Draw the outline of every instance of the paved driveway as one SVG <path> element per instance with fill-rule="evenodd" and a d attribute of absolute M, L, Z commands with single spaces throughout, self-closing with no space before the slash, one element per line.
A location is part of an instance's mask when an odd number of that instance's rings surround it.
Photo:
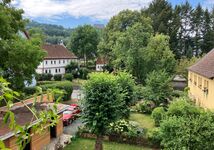
<path fill-rule="evenodd" d="M 78 119 L 74 121 L 71 125 L 67 126 L 64 127 L 64 129 L 63 133 L 65 134 L 72 135 L 72 136 L 76 135 L 76 134 L 78 131 L 78 127 L 83 126 L 83 124 L 81 120 L 82 119 Z"/>

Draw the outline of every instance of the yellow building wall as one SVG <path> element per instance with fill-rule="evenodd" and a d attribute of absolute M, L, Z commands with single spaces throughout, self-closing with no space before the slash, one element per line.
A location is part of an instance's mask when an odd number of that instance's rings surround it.
<path fill-rule="evenodd" d="M 193 72 L 189 71 L 188 75 L 188 79 L 189 95 L 192 100 L 198 105 L 204 108 L 213 109 L 214 111 L 214 80 L 209 79 Z M 208 92 L 204 92 L 205 87 L 206 88 L 208 89 Z"/>

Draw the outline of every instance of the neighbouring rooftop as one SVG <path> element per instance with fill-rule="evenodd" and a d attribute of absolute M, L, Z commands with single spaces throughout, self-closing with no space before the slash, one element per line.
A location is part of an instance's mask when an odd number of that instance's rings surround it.
<path fill-rule="evenodd" d="M 200 60 L 195 64 L 192 66 L 188 68 L 188 70 L 196 73 L 207 78 L 212 79 L 214 78 L 214 49 L 213 49 Z"/>
<path fill-rule="evenodd" d="M 77 59 L 77 56 L 66 48 L 65 46 L 61 45 L 45 44 L 41 47 L 47 52 L 47 57 L 46 55 L 45 59 Z"/>
<path fill-rule="evenodd" d="M 23 105 L 21 106 L 17 106 L 11 109 L 12 111 L 15 115 L 15 121 L 20 125 L 24 125 L 29 123 L 32 124 L 36 123 L 38 121 L 33 115 L 28 108 Z M 8 124 L 4 124 L 3 121 L 3 116 L 5 115 L 6 111 L 4 108 L 0 108 L 0 139 L 6 139 L 12 136 L 13 136 L 13 134 L 10 129 L 9 130 Z M 36 103 L 34 107 L 37 111 L 38 112 L 45 110 L 51 109 L 53 107 L 54 103 L 40 102 L 42 103 Z M 57 104 L 57 109 L 58 113 L 60 113 L 67 109 L 68 106 L 63 104 Z M 30 104 L 28 104 L 28 106 L 32 107 L 32 103 Z"/>

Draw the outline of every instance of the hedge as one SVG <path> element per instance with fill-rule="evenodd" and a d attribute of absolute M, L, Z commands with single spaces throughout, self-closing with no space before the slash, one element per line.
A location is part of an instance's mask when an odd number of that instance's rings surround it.
<path fill-rule="evenodd" d="M 53 75 L 48 73 L 49 74 L 36 74 L 36 76 L 35 76 L 37 81 L 50 81 L 52 79 Z"/>
<path fill-rule="evenodd" d="M 57 81 L 61 81 L 62 79 L 62 75 L 60 74 L 55 74 L 54 76 L 54 80 Z"/>
<path fill-rule="evenodd" d="M 36 93 L 36 86 L 32 86 L 34 87 L 25 87 L 23 90 L 23 92 L 27 95 L 25 96 L 29 96 L 32 95 Z"/>
<path fill-rule="evenodd" d="M 58 82 L 50 84 L 45 84 L 40 86 L 44 91 L 48 89 L 57 89 L 64 90 L 65 92 L 65 93 L 62 100 L 64 101 L 69 100 L 70 100 L 73 89 L 72 84 L 72 82 L 68 81 L 60 81 L 62 82 Z M 55 99 L 57 98 L 56 96 Z"/>
<path fill-rule="evenodd" d="M 70 81 L 74 80 L 73 79 L 73 75 L 70 73 L 68 73 L 64 75 L 64 79 Z"/>
<path fill-rule="evenodd" d="M 58 81 L 38 81 L 37 84 L 37 86 L 48 84 L 54 84 L 60 82 Z"/>

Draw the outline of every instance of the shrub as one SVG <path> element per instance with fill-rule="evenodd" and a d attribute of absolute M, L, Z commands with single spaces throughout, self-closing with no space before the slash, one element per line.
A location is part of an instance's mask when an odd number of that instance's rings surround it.
<path fill-rule="evenodd" d="M 129 74 L 125 72 L 119 72 L 116 77 L 116 81 L 118 86 L 118 88 L 122 96 L 122 101 L 123 99 L 124 103 L 121 110 L 122 115 L 124 118 L 128 118 L 130 113 L 129 106 L 135 102 L 137 98 L 135 92 L 136 88 L 134 79 L 133 79 L 132 75 Z"/>
<path fill-rule="evenodd" d="M 146 114 L 151 114 L 153 110 L 155 107 L 155 106 L 154 102 L 147 100 L 145 100 L 141 103 L 140 103 L 138 107 L 140 108 L 137 108 L 141 110 L 139 111 Z"/>
<path fill-rule="evenodd" d="M 57 81 L 38 81 L 37 83 L 37 87 L 38 86 L 46 84 L 53 84 L 59 82 Z"/>
<path fill-rule="evenodd" d="M 146 86 L 144 92 L 145 99 L 151 100 L 154 101 L 157 106 L 161 105 L 159 104 L 164 104 L 168 102 L 169 99 L 171 99 L 171 97 L 173 89 L 171 83 L 172 78 L 164 71 L 153 71 L 152 73 L 148 74 L 146 81 Z"/>
<path fill-rule="evenodd" d="M 64 79 L 70 81 L 74 80 L 73 79 L 73 75 L 70 73 L 68 73 L 64 75 Z"/>
<path fill-rule="evenodd" d="M 156 128 L 149 130 L 148 135 L 147 133 L 148 139 L 151 143 L 153 145 L 160 145 L 162 138 L 160 133 L 160 129 L 159 128 Z"/>
<path fill-rule="evenodd" d="M 28 96 L 35 94 L 37 90 L 36 86 L 32 87 L 25 87 L 23 90 L 24 93 Z"/>
<path fill-rule="evenodd" d="M 61 81 L 62 79 L 62 75 L 60 74 L 55 74 L 54 76 L 54 80 L 57 81 Z"/>
<path fill-rule="evenodd" d="M 80 69 L 79 70 L 79 76 L 77 76 L 81 79 L 87 79 L 87 78 L 89 71 L 87 68 L 82 68 Z"/>
<path fill-rule="evenodd" d="M 50 81 L 52 79 L 53 75 L 48 73 L 49 74 L 36 74 L 36 76 L 35 76 L 37 81 Z"/>
<path fill-rule="evenodd" d="M 78 63 L 74 62 L 70 62 L 70 64 L 66 66 L 65 71 L 66 69 L 66 73 L 72 73 L 73 70 L 77 70 L 78 68 Z"/>
<path fill-rule="evenodd" d="M 116 134 L 120 135 L 133 136 L 131 137 L 136 136 L 134 137 L 141 135 L 143 135 L 143 130 L 140 130 L 137 126 L 130 122 L 123 119 L 118 121 L 117 121 L 113 123 L 110 123 L 108 130 L 109 134 Z"/>
<path fill-rule="evenodd" d="M 173 146 L 173 149 L 181 149 L 202 150 L 200 149 L 207 150 L 214 149 L 214 142 L 213 144 L 214 136 L 214 126 L 213 113 L 205 112 L 204 112 L 197 116 L 181 117 L 175 117 L 177 116 L 170 117 L 165 120 L 162 121 L 160 125 L 160 130 L 162 139 L 161 143 L 164 147 L 166 149 L 171 149 Z"/>
<path fill-rule="evenodd" d="M 65 93 L 62 99 L 63 101 L 70 100 L 73 89 L 72 84 L 70 81 L 60 81 L 62 82 L 58 82 L 51 84 L 45 84 L 40 86 L 43 90 L 52 89 L 59 89 L 64 91 Z M 56 95 L 55 100 L 57 97 Z"/>
<path fill-rule="evenodd" d="M 72 70 L 71 73 L 75 79 L 79 77 L 79 75 L 78 70 Z"/>
<path fill-rule="evenodd" d="M 172 94 L 172 96 L 177 98 L 186 96 L 186 92 L 181 91 L 177 90 L 174 90 Z"/>
<path fill-rule="evenodd" d="M 154 119 L 156 127 L 157 126 L 159 126 L 162 119 L 163 120 L 165 116 L 165 111 L 163 107 L 159 107 L 155 108 L 152 112 L 152 118 Z"/>
<path fill-rule="evenodd" d="M 191 116 L 189 115 L 193 116 L 193 115 L 195 116 L 200 115 L 201 111 L 201 109 L 200 108 L 193 105 L 183 98 L 179 98 L 181 99 L 178 99 L 174 101 L 170 104 L 167 112 L 167 116 L 178 116 L 176 117 L 183 116 Z"/>

